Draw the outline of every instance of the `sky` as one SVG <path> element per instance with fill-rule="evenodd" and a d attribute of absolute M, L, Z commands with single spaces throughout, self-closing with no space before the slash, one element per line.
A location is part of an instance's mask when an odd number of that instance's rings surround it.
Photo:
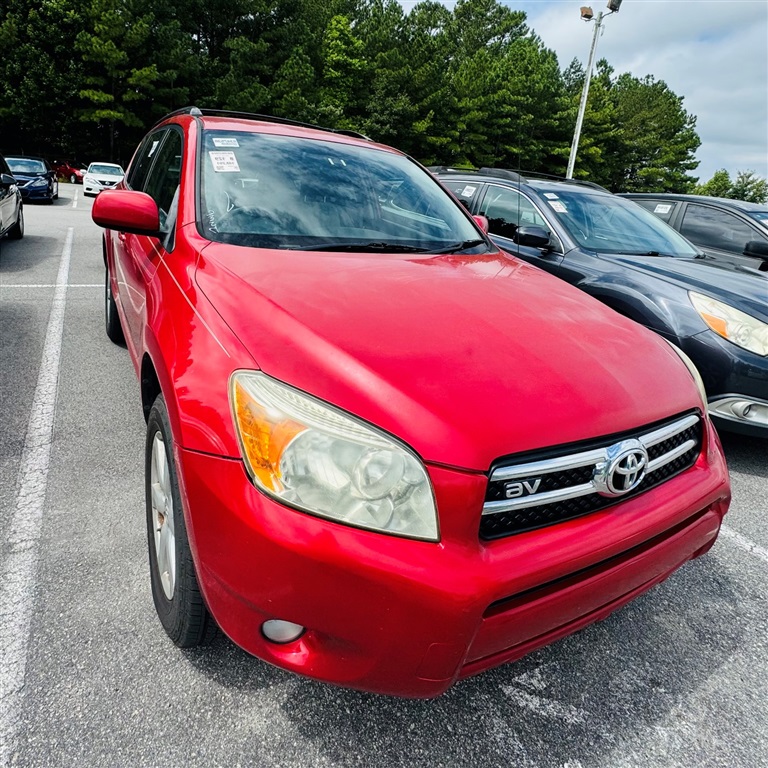
<path fill-rule="evenodd" d="M 695 156 L 701 164 L 691 173 L 705 183 L 718 169 L 725 168 L 734 179 L 738 171 L 751 171 L 768 179 L 768 0 L 623 0 L 620 11 L 604 18 L 602 33 L 597 44 L 596 61 L 604 57 L 618 74 L 628 72 L 639 78 L 651 75 L 657 80 L 663 80 L 677 96 L 683 97 L 683 109 L 697 117 L 696 130 L 702 143 Z M 595 24 L 580 19 L 580 6 L 591 6 L 595 17 L 601 10 L 607 13 L 607 0 L 503 0 L 511 9 L 526 11 L 528 25 L 557 56 L 562 70 L 576 57 L 586 67 Z M 409 10 L 416 3 L 404 2 L 404 9 Z"/>

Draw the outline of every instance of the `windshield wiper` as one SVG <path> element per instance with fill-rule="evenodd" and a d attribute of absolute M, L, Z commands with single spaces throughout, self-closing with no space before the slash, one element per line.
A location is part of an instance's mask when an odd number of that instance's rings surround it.
<path fill-rule="evenodd" d="M 668 256 L 669 254 L 662 253 L 653 249 L 648 251 L 617 251 L 615 252 L 621 255 L 642 256 Z"/>
<path fill-rule="evenodd" d="M 475 247 L 486 242 L 484 239 L 473 239 L 469 240 L 466 240 L 462 242 L 452 244 L 446 247 L 437 250 L 429 251 L 429 253 L 438 254 L 445 254 L 454 253 Z"/>
<path fill-rule="evenodd" d="M 345 243 L 338 242 L 325 243 L 299 247 L 287 246 L 283 246 L 291 250 L 316 251 L 341 252 L 378 252 L 401 253 L 424 253 L 429 251 L 421 247 L 418 247 L 397 243 L 373 241 Z"/>

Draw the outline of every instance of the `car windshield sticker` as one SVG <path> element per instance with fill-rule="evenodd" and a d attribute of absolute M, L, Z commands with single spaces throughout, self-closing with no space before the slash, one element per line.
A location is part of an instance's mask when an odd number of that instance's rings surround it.
<path fill-rule="evenodd" d="M 672 205 L 668 204 L 657 204 L 654 210 L 654 213 L 665 214 L 670 212 Z"/>
<path fill-rule="evenodd" d="M 209 155 L 215 172 L 239 172 L 240 169 L 234 152 L 223 151 L 219 152 L 213 151 L 209 151 Z"/>
<path fill-rule="evenodd" d="M 239 146 L 238 142 L 236 138 L 213 138 L 213 142 L 214 146 L 219 148 L 223 147 L 227 147 L 238 148 Z"/>
<path fill-rule="evenodd" d="M 544 194 L 544 198 L 545 197 L 551 200 L 555 200 L 559 199 L 557 194 L 549 192 L 545 193 Z"/>
<path fill-rule="evenodd" d="M 566 207 L 562 203 L 558 201 L 550 200 L 549 203 L 553 210 L 559 213 L 566 213 L 567 211 Z"/>
<path fill-rule="evenodd" d="M 474 193 L 476 191 L 476 187 L 472 186 L 466 186 L 460 193 L 462 197 L 471 197 Z"/>

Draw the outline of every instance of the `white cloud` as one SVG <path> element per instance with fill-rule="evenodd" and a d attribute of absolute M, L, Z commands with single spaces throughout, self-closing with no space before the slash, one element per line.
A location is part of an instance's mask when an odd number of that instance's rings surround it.
<path fill-rule="evenodd" d="M 733 177 L 740 170 L 751 170 L 768 178 L 768 2 L 764 0 L 624 0 L 620 12 L 604 19 L 604 30 L 597 47 L 597 58 L 606 58 L 617 73 L 630 72 L 637 77 L 652 76 L 667 83 L 671 90 L 683 98 L 683 107 L 697 118 L 696 129 L 703 143 L 695 156 L 701 163 L 694 173 L 705 182 L 720 168 L 726 168 Z M 512 0 L 506 5 L 527 12 L 528 24 L 557 55 L 562 68 L 575 58 L 586 65 L 595 21 L 588 24 L 580 20 L 579 7 L 590 4 L 590 0 Z M 606 7 L 603 0 L 591 2 L 595 15 Z"/>

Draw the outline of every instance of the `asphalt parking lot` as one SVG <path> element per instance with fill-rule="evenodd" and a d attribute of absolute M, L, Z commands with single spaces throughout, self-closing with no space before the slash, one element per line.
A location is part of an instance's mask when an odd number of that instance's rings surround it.
<path fill-rule="evenodd" d="M 0 244 L 0 534 L 0 766 L 229 766 L 501 767 L 616 768 L 634 766 L 768 766 L 768 441 L 732 436 L 724 438 L 733 483 L 733 501 L 725 530 L 712 551 L 610 618 L 519 661 L 465 681 L 435 701 L 403 701 L 334 688 L 287 674 L 245 654 L 222 637 L 206 649 L 180 652 L 167 639 L 154 613 L 147 570 L 143 500 L 143 421 L 136 378 L 126 349 L 111 344 L 104 333 L 101 234 L 90 218 L 91 200 L 83 197 L 82 188 L 63 183 L 54 206 L 27 206 L 25 239 Z"/>

